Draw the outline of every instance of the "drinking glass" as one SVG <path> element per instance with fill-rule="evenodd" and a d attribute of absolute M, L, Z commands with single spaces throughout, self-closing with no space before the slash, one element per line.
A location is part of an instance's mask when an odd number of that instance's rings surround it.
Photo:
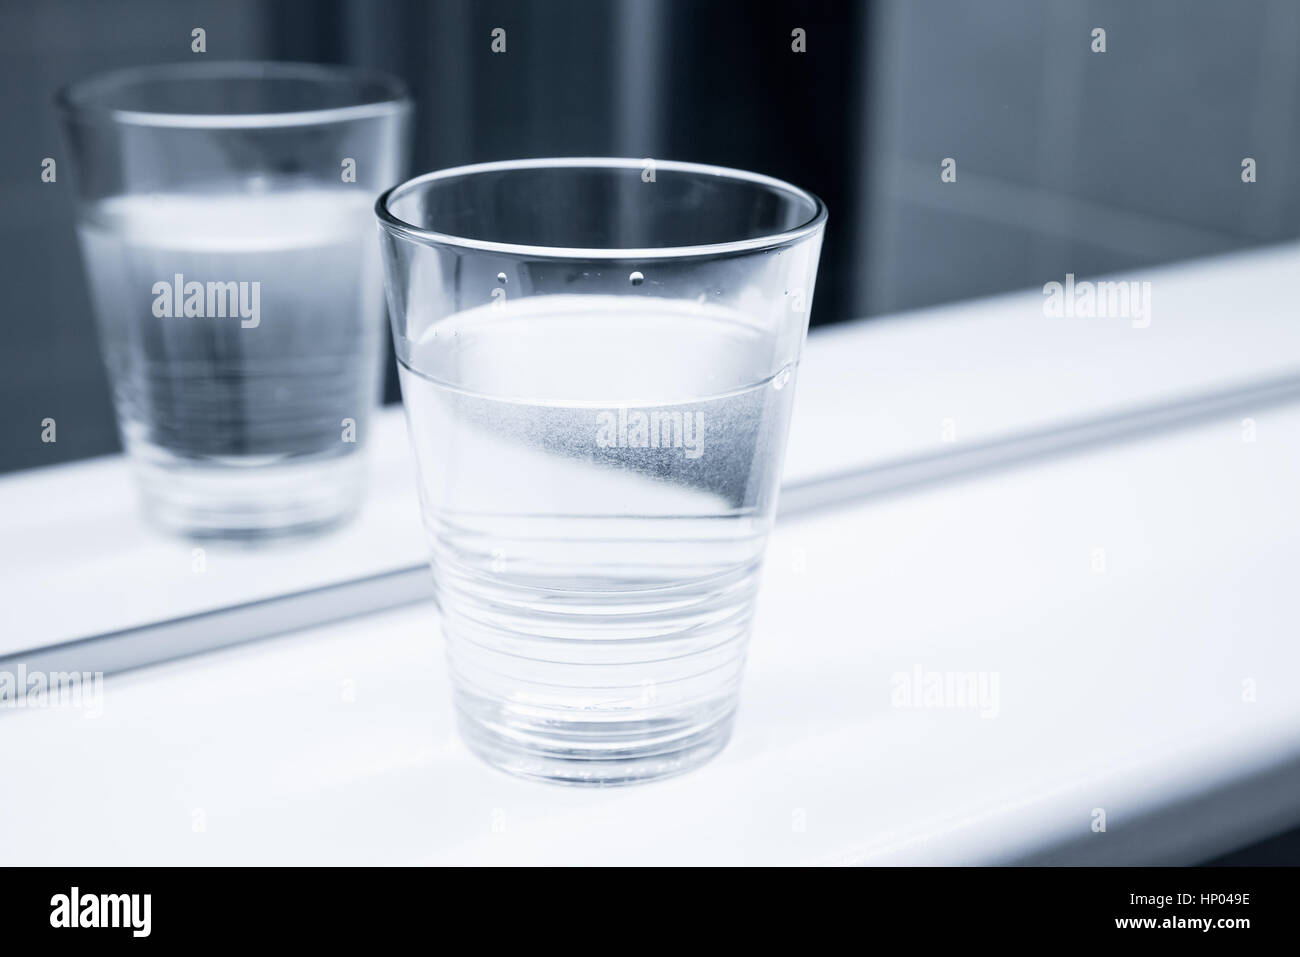
<path fill-rule="evenodd" d="M 58 101 L 77 176 L 78 227 L 85 266 L 123 442 L 139 482 L 147 516 L 168 529 L 200 537 L 251 538 L 323 528 L 349 516 L 359 505 L 368 417 L 378 400 L 383 321 L 382 271 L 370 210 L 378 191 L 401 179 L 409 104 L 400 81 L 380 74 L 306 64 L 217 62 L 152 66 L 105 74 L 61 90 Z"/>
<path fill-rule="evenodd" d="M 471 166 L 431 173 L 393 188 L 377 201 L 392 324 L 459 724 L 468 746 L 488 762 L 521 775 L 571 783 L 614 784 L 648 780 L 693 768 L 724 747 L 733 723 L 766 537 L 772 523 L 797 370 L 827 212 L 816 196 L 766 176 L 696 164 L 628 159 L 542 159 Z"/>

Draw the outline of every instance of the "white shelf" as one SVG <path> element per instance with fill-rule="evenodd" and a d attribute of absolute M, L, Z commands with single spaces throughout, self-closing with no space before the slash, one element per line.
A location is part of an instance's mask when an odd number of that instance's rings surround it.
<path fill-rule="evenodd" d="M 477 763 L 455 738 L 435 610 L 426 603 L 302 629 L 291 635 L 107 678 L 102 717 L 69 710 L 0 712 L 0 753 L 18 773 L 0 792 L 0 847 L 15 864 L 300 863 L 1192 863 L 1300 822 L 1300 648 L 1294 586 L 1300 567 L 1300 405 L 1260 385 L 1300 379 L 1300 331 L 1294 299 L 1300 244 L 1250 254 L 1151 271 L 1155 316 L 1147 330 L 1108 320 L 1046 320 L 1037 291 L 814 334 L 801 373 L 785 489 L 796 496 L 835 475 L 944 461 L 1070 421 L 1103 421 L 1186 404 L 1188 415 L 1149 419 L 1167 431 L 966 475 L 852 502 L 784 515 L 772 540 L 736 738 L 715 762 L 684 778 L 610 792 L 566 789 L 512 779 Z M 331 539 L 267 553 L 210 550 L 204 576 L 191 572 L 191 546 L 152 536 L 133 517 L 124 463 L 111 459 L 0 478 L 0 653 L 163 621 L 266 598 L 282 613 L 273 627 L 230 616 L 179 623 L 197 646 L 301 627 L 303 605 L 327 619 L 347 612 L 347 583 L 424 563 L 401 419 L 388 411 L 375 428 L 376 482 L 364 519 Z M 997 674 L 997 717 L 964 708 L 894 708 L 890 678 L 914 670 Z M 942 419 L 956 419 L 957 442 L 940 442 Z M 1195 400 L 1235 389 L 1235 406 Z M 1242 442 L 1241 418 L 1255 419 L 1256 442 Z M 1107 813 L 1105 833 L 1092 831 L 1095 808 Z M 1093 571 L 1095 548 L 1105 549 L 1105 573 Z M 77 646 L 90 661 L 101 641 Z"/>
<path fill-rule="evenodd" d="M 894 468 L 905 484 L 944 470 L 941 458 L 993 446 L 992 453 L 975 455 L 978 465 L 1004 454 L 997 444 L 1071 423 L 1091 422 L 1226 392 L 1247 396 L 1262 383 L 1300 384 L 1300 322 L 1291 292 L 1300 278 L 1300 243 L 1208 260 L 1188 262 L 1131 276 L 1152 283 L 1153 318 L 1149 327 L 1136 329 L 1125 319 L 1049 319 L 1043 315 L 1043 294 L 1034 290 L 884 319 L 842 324 L 811 334 L 800 372 L 784 485 L 786 506 L 863 487 L 853 481 L 816 489 L 828 477 Z M 333 535 L 262 551 L 206 545 L 206 572 L 193 572 L 193 545 L 155 533 L 139 520 L 125 462 L 117 456 L 0 477 L 0 602 L 9 619 L 0 636 L 0 655 L 125 630 L 422 566 L 425 561 L 410 454 L 400 410 L 387 408 L 377 416 L 371 431 L 371 487 L 361 519 Z M 952 420 L 956 441 L 943 441 L 944 420 Z"/>
<path fill-rule="evenodd" d="M 1256 443 L 1244 444 L 1236 420 L 1216 421 L 1141 443 L 1123 444 L 782 523 L 772 543 L 736 738 L 716 761 L 691 775 L 641 787 L 599 791 L 560 788 L 514 779 L 476 762 L 455 737 L 434 608 L 423 604 L 108 679 L 102 718 L 60 711 L 0 714 L 0 750 L 26 783 L 0 795 L 0 844 L 13 864 L 300 863 L 1188 863 L 1216 854 L 1300 821 L 1300 652 L 1293 584 L 1299 571 L 1300 405 L 1261 413 Z M 965 709 L 893 708 L 890 676 L 919 666 L 928 671 L 997 672 L 997 717 Z M 1093 808 L 1107 812 L 1107 832 L 1092 833 Z M 1106 549 L 1106 573 L 1093 572 L 1092 548 Z M 1257 681 L 1256 702 L 1242 701 L 1242 680 Z M 795 571 L 794 549 L 806 555 L 806 572 Z"/>

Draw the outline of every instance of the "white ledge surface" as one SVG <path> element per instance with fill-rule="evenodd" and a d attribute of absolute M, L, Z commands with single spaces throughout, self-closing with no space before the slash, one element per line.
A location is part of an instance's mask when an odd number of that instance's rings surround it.
<path fill-rule="evenodd" d="M 1300 820 L 1300 662 L 1294 584 L 1300 568 L 1300 517 L 1293 504 L 1300 481 L 1300 405 L 1262 412 L 1255 443 L 1243 443 L 1237 420 L 1213 422 L 1141 443 L 1119 445 L 783 523 L 772 541 L 737 734 L 715 762 L 680 779 L 601 792 L 512 779 L 477 762 L 455 737 L 435 611 L 428 603 L 108 679 L 99 718 L 73 710 L 0 713 L 0 752 L 17 775 L 0 794 L 0 846 L 7 864 L 281 863 L 762 864 L 1190 863 L 1241 845 Z M 920 667 L 923 673 L 980 672 L 998 676 L 994 708 L 899 707 L 896 680 Z M 1105 572 L 1094 571 L 1096 548 L 1104 549 Z"/>
<path fill-rule="evenodd" d="M 1111 278 L 1151 282 L 1151 323 L 1142 329 L 1126 318 L 1046 318 L 1043 293 L 1033 290 L 876 320 L 841 324 L 811 334 L 801 366 L 784 480 L 787 486 L 856 469 L 895 463 L 1085 419 L 1289 375 L 1300 377 L 1300 325 L 1292 292 L 1300 281 L 1300 244 L 1287 244 L 1210 260 L 1193 261 Z M 0 655 L 155 623 L 404 568 L 424 562 L 411 459 L 400 411 L 388 408 L 371 426 L 371 488 L 360 520 L 330 536 L 264 551 L 206 546 L 204 573 L 194 573 L 192 545 L 152 531 L 139 520 L 127 467 L 120 456 L 0 476 L 0 602 L 9 619 L 0 629 Z"/>
<path fill-rule="evenodd" d="M 561 788 L 513 779 L 476 762 L 455 737 L 435 609 L 425 603 L 108 678 L 99 717 L 76 710 L 1 710 L 0 862 L 15 864 L 289 863 L 1191 863 L 1300 822 L 1300 649 L 1295 584 L 1300 568 L 1300 404 L 1260 407 L 1249 443 L 1237 414 L 1132 442 L 1103 446 L 779 522 L 771 544 L 736 738 L 714 763 L 679 779 L 607 792 Z M 1151 327 L 1135 330 L 1124 320 L 1046 320 L 1037 291 L 815 334 L 802 370 L 786 482 L 939 451 L 943 419 L 954 419 L 961 444 L 1298 371 L 1300 330 L 1293 299 L 1300 245 L 1129 276 L 1154 283 Z M 0 653 L 345 579 L 424 559 L 400 419 L 388 413 L 376 427 L 376 491 L 358 525 L 299 553 L 210 553 L 203 578 L 191 572 L 189 546 L 148 535 L 133 518 L 124 466 L 115 458 L 0 479 Z M 899 679 L 916 673 L 996 675 L 997 697 L 979 707 L 902 707 Z"/>

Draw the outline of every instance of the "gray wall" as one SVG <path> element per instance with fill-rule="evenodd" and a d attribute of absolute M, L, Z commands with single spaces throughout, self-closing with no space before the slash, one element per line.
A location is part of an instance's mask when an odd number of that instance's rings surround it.
<path fill-rule="evenodd" d="M 889 0 L 872 5 L 869 120 L 860 165 L 870 184 L 859 213 L 866 225 L 858 257 L 866 266 L 857 304 L 863 314 L 899 310 L 1059 280 L 1067 270 L 1081 275 L 1136 267 L 1293 238 L 1300 232 L 1300 68 L 1300 5 L 1293 0 L 986 0 L 976 3 Z M 1247 155 L 1258 160 L 1258 182 L 1242 184 L 1240 160 Z M 957 159 L 957 183 L 942 184 L 938 170 L 944 157 Z M 1090 52 L 1092 28 L 1106 29 L 1107 52 Z"/>

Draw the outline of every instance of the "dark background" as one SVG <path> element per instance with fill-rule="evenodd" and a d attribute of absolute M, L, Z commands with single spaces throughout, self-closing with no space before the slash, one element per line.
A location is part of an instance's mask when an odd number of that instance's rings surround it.
<path fill-rule="evenodd" d="M 682 159 L 748 168 L 787 179 L 821 194 L 831 210 L 812 318 L 814 325 L 1040 285 L 1069 271 L 1081 276 L 1293 238 L 1300 232 L 1300 5 L 1294 0 L 876 0 L 719 0 L 50 0 L 3 3 L 0 15 L 0 118 L 10 147 L 0 152 L 4 215 L 0 241 L 6 308 L 0 366 L 0 472 L 110 452 L 118 445 L 73 229 L 72 187 L 50 97 L 63 83 L 120 66 L 191 59 L 190 29 L 206 28 L 209 59 L 284 59 L 366 65 L 401 74 L 417 99 L 413 171 L 521 156 L 612 155 Z M 28 441 L 46 415 L 59 421 L 59 443 Z M 40 183 L 40 162 L 47 155 L 61 162 L 57 184 Z M 938 164 L 957 158 L 958 184 L 941 184 Z M 1243 156 L 1258 160 L 1259 182 L 1240 183 Z M 1092 27 L 1107 29 L 1107 53 L 1089 52 Z M 490 32 L 507 29 L 507 53 L 491 53 Z M 791 52 L 791 29 L 807 32 L 807 53 Z"/>
<path fill-rule="evenodd" d="M 831 210 L 812 321 L 816 325 L 1028 287 L 1074 272 L 1082 276 L 1295 238 L 1300 230 L 1300 4 L 1293 0 L 844 0 L 439 0 L 134 0 L 6 0 L 0 7 L 0 115 L 7 147 L 0 151 L 0 249 L 5 307 L 0 354 L 0 472 L 111 452 L 119 448 L 75 240 L 68 158 L 50 102 L 57 87 L 114 67 L 191 59 L 190 29 L 206 28 L 209 59 L 281 59 L 366 65 L 402 75 L 417 101 L 412 171 L 522 156 L 620 155 L 690 160 L 746 168 L 786 178 L 823 196 Z M 1224 859 L 1232 863 L 1300 861 L 1300 837 L 1294 834 Z M 56 445 L 32 441 L 46 415 L 60 423 Z M 61 165 L 57 184 L 40 183 L 40 163 L 48 155 Z M 1239 166 L 1246 155 L 1258 160 L 1258 183 L 1242 185 Z M 939 182 L 942 158 L 958 159 L 958 184 Z M 1107 29 L 1107 53 L 1090 53 L 1091 29 Z M 507 29 L 507 53 L 490 52 L 490 32 Z M 807 53 L 791 52 L 791 29 L 806 29 Z"/>

